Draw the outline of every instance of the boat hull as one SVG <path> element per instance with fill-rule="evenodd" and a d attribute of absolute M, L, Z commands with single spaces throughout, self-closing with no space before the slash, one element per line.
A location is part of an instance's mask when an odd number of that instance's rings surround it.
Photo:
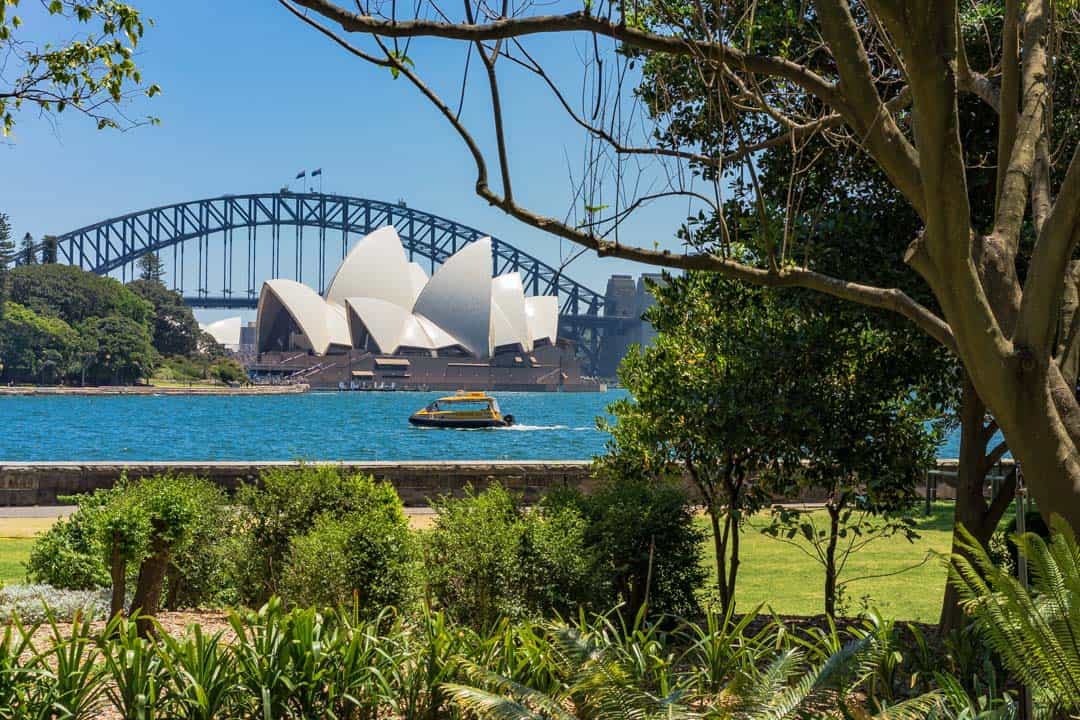
<path fill-rule="evenodd" d="M 508 427 L 511 423 L 501 419 L 438 419 L 412 415 L 409 419 L 410 424 L 420 427 L 428 427 L 458 429 L 475 429 Z"/>

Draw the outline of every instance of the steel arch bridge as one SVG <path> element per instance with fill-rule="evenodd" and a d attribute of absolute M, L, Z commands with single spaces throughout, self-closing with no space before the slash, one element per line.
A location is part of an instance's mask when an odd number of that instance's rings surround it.
<path fill-rule="evenodd" d="M 281 192 L 220 196 L 158 207 L 104 220 L 56 237 L 56 260 L 102 275 L 119 273 L 122 280 L 136 277 L 135 264 L 140 257 L 154 252 L 171 267 L 172 285 L 191 306 L 207 308 L 255 308 L 262 280 L 272 277 L 289 277 L 316 286 L 321 294 L 334 269 L 351 247 L 350 236 L 361 236 L 386 225 L 395 226 L 411 261 L 418 257 L 429 260 L 431 271 L 462 247 L 488 234 L 457 222 L 399 204 L 342 195 Z M 493 274 L 520 271 L 527 294 L 557 294 L 564 324 L 595 328 L 603 308 L 603 295 L 563 275 L 561 271 L 493 236 Z M 195 283 L 190 282 L 187 258 L 196 258 Z M 269 248 L 259 236 L 269 233 Z M 45 250 L 44 243 L 37 244 L 38 254 Z"/>

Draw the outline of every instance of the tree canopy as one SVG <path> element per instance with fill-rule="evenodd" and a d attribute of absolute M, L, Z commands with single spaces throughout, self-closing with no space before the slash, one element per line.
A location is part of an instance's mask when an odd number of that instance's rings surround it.
<path fill-rule="evenodd" d="M 74 326 L 91 317 L 122 316 L 141 324 L 149 322 L 154 312 L 153 305 L 140 297 L 115 279 L 94 274 L 72 266 L 50 264 L 46 265 L 23 265 L 10 270 L 10 300 L 42 314 L 56 316 Z"/>
<path fill-rule="evenodd" d="M 5 138 L 13 132 L 18 111 L 31 107 L 43 114 L 60 114 L 69 108 L 88 117 L 99 128 L 123 128 L 154 121 L 152 117 L 139 120 L 130 118 L 119 109 L 124 102 L 139 94 L 152 97 L 161 91 L 157 85 L 144 83 L 134 60 L 136 48 L 143 35 L 146 22 L 138 10 L 130 4 L 113 0 L 51 0 L 41 3 L 41 9 L 30 8 L 27 15 L 19 15 L 19 0 L 0 0 L 0 50 L 5 58 L 4 74 L 0 81 L 0 131 Z M 69 38 L 66 42 L 51 45 L 41 39 L 57 35 Z"/>
<path fill-rule="evenodd" d="M 175 355 L 187 355 L 199 350 L 199 343 L 202 332 L 190 308 L 184 302 L 179 292 L 167 288 L 158 280 L 140 279 L 128 283 L 127 288 L 153 306 L 152 337 L 155 349 L 164 356 Z"/>

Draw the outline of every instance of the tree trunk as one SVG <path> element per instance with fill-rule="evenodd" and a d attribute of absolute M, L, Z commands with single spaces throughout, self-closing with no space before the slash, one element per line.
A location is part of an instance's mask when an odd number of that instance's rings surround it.
<path fill-rule="evenodd" d="M 1036 369 L 1030 373 L 1038 376 L 1013 388 L 1016 394 L 1008 400 L 1004 413 L 991 405 L 1014 458 L 1020 462 L 1028 489 L 1044 519 L 1049 520 L 1052 514 L 1061 515 L 1076 532 L 1080 532 L 1080 454 L 1078 446 L 1077 422 L 1080 418 L 1080 408 L 1077 404 L 1073 390 L 1064 386 L 1064 381 L 1056 367 L 1039 367 L 1035 360 Z M 1025 367 L 1024 375 L 1030 374 Z M 1019 361 L 1026 364 L 1026 358 Z"/>
<path fill-rule="evenodd" d="M 988 504 L 984 496 L 987 475 L 992 468 L 986 453 L 987 440 L 984 422 L 986 408 L 966 375 L 963 382 L 960 409 L 961 434 L 956 483 L 956 497 L 952 554 L 959 553 L 957 528 L 964 526 L 983 546 L 988 543 L 1008 505 L 1014 497 L 1015 475 L 1003 482 L 995 498 Z M 947 582 L 939 623 L 942 634 L 963 626 L 964 615 L 959 603 L 959 596 L 951 582 Z"/>
<path fill-rule="evenodd" d="M 739 520 L 736 511 L 731 511 L 728 516 L 728 521 L 731 526 L 731 541 L 728 574 L 728 586 L 729 600 L 732 608 L 734 607 L 735 601 L 737 573 L 740 562 Z M 725 607 L 725 611 L 729 608 Z"/>
<path fill-rule="evenodd" d="M 717 510 L 711 502 L 708 509 L 714 545 L 717 586 L 722 607 L 726 612 L 730 601 L 726 578 L 726 544 L 724 536 L 724 532 L 721 528 Z"/>
<path fill-rule="evenodd" d="M 841 509 L 839 505 L 831 503 L 826 506 L 830 520 L 829 539 L 826 547 L 825 558 L 825 614 L 830 617 L 835 617 L 837 577 L 836 562 L 836 549 L 838 542 L 839 522 Z"/>
<path fill-rule="evenodd" d="M 742 473 L 733 466 L 725 478 L 727 492 L 728 510 L 726 521 L 730 531 L 729 539 L 730 545 L 730 551 L 728 559 L 728 579 L 727 583 L 730 606 L 734 608 L 737 576 L 740 563 L 740 540 L 739 536 L 741 513 L 741 483 Z M 725 611 L 730 609 L 725 605 Z"/>
<path fill-rule="evenodd" d="M 154 533 L 150 543 L 150 553 L 143 561 L 140 567 L 135 594 L 132 603 L 131 612 L 139 611 L 137 622 L 140 636 L 147 637 L 153 634 L 152 618 L 159 610 L 164 578 L 170 559 L 170 551 L 169 542 Z"/>
<path fill-rule="evenodd" d="M 120 534 L 114 531 L 111 546 L 110 570 L 112 585 L 110 608 L 110 617 L 113 618 L 123 612 L 126 592 L 126 564 L 121 551 Z"/>

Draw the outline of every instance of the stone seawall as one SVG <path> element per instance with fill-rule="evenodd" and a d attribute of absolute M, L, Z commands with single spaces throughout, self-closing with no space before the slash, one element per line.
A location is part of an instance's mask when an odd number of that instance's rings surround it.
<path fill-rule="evenodd" d="M 294 466 L 293 462 L 223 462 L 40 462 L 0 463 L 0 506 L 22 506 L 67 504 L 63 497 L 112 486 L 123 473 L 133 478 L 164 473 L 184 473 L 208 478 L 231 492 L 243 483 L 255 483 L 262 472 L 273 467 Z M 393 485 L 407 506 L 427 505 L 431 498 L 444 494 L 460 494 L 468 484 L 481 489 L 495 481 L 533 501 L 552 488 L 569 486 L 587 488 L 590 483 L 590 464 L 586 461 L 466 461 L 422 462 L 358 462 L 328 463 L 351 470 L 370 474 Z M 938 499 L 956 499 L 952 480 L 956 470 L 956 459 L 941 459 L 929 478 L 932 495 Z M 1003 460 L 998 474 L 1011 470 L 1012 460 Z M 812 502 L 821 499 L 808 496 L 799 500 Z M 919 495 L 926 495 L 926 486 L 919 488 Z"/>
<path fill-rule="evenodd" d="M 292 462 L 36 462 L 0 463 L 0 506 L 22 506 L 67 504 L 63 497 L 113 486 L 123 472 L 134 478 L 170 472 L 206 477 L 230 491 L 235 490 L 240 484 L 256 482 L 260 474 L 269 468 L 296 465 Z M 458 462 L 359 462 L 327 463 L 351 470 L 370 474 L 393 485 L 406 505 L 426 505 L 430 498 L 449 493 L 460 494 L 467 485 L 482 488 L 495 481 L 524 496 L 527 501 L 534 501 L 550 488 L 567 486 L 586 487 L 590 481 L 589 463 L 581 461 L 528 461 L 512 462 L 462 461 Z"/>

